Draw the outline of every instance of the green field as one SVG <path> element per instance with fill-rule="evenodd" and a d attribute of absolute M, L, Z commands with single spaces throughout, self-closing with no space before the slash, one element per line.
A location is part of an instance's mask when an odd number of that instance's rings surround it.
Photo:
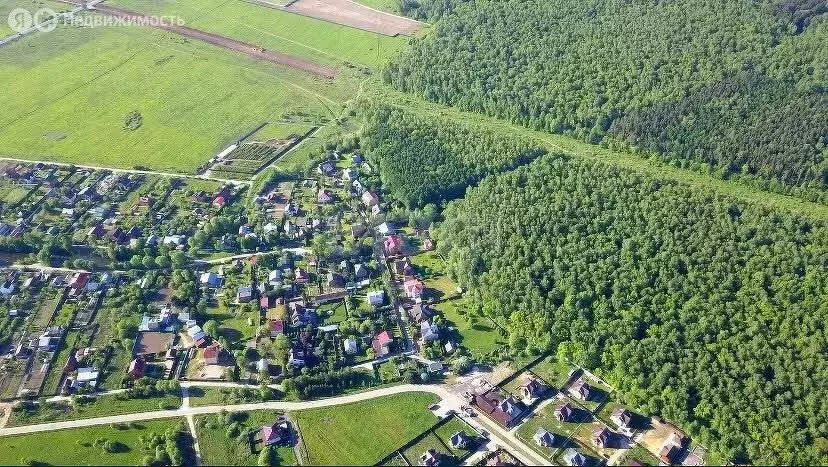
<path fill-rule="evenodd" d="M 388 61 L 390 57 L 407 44 L 407 38 L 385 36 L 345 26 L 335 24 L 237 0 L 116 0 L 112 5 L 155 15 L 174 15 L 182 18 L 188 26 L 231 37 L 284 53 L 335 66 L 348 62 L 374 68 Z"/>
<path fill-rule="evenodd" d="M 249 142 L 256 141 L 265 142 L 274 139 L 284 139 L 292 135 L 302 136 L 309 132 L 313 127 L 310 125 L 294 123 L 286 123 L 274 122 L 267 125 L 258 131 L 247 140 Z"/>
<path fill-rule="evenodd" d="M 317 78 L 302 72 L 258 61 L 205 44 L 149 29 L 135 27 L 83 29 L 66 27 L 47 34 L 27 38 L 0 49 L 0 100 L 5 104 L 0 118 L 0 155 L 122 168 L 130 168 L 139 165 L 161 170 L 191 172 L 222 149 L 262 123 L 297 115 L 317 121 L 328 120 L 341 112 L 341 103 L 350 98 L 357 86 L 357 78 L 346 70 L 334 80 Z M 133 111 L 141 113 L 141 124 L 137 129 L 125 130 L 126 116 Z"/>
<path fill-rule="evenodd" d="M 11 12 L 17 8 L 21 8 L 26 10 L 33 14 L 42 9 L 47 8 L 57 12 L 68 10 L 71 7 L 67 4 L 52 1 L 38 0 L 0 0 L 0 39 L 16 33 L 11 27 L 8 19 Z"/>
<path fill-rule="evenodd" d="M 443 317 L 455 327 L 461 338 L 458 343 L 477 354 L 487 354 L 507 344 L 506 339 L 500 335 L 493 322 L 487 318 L 474 316 L 469 320 L 468 310 L 463 299 L 443 301 L 433 307 L 442 313 Z"/>
<path fill-rule="evenodd" d="M 217 420 L 217 415 L 197 417 L 197 435 L 202 456 L 205 465 L 235 465 L 239 466 L 252 465 L 257 465 L 261 447 L 257 445 L 251 449 L 251 444 L 244 439 L 228 438 L 225 426 L 214 426 L 206 422 Z M 238 423 L 245 428 L 257 429 L 265 425 L 273 424 L 280 414 L 272 411 L 255 411 L 237 414 L 240 419 Z M 280 446 L 275 449 L 278 460 L 277 465 L 297 465 L 293 449 L 289 446 Z"/>
<path fill-rule="evenodd" d="M 171 419 L 162 421 L 139 422 L 126 429 L 116 429 L 108 425 L 48 432 L 3 438 L 0 453 L 0 464 L 5 465 L 50 465 L 142 465 L 142 460 L 148 453 L 142 447 L 139 437 L 146 437 L 153 432 L 160 434 L 168 429 L 176 426 L 178 419 Z M 101 448 L 91 444 L 100 437 L 120 444 L 120 452 L 108 453 Z"/>
<path fill-rule="evenodd" d="M 399 7 L 399 0 L 358 0 L 356 2 L 374 9 L 391 13 L 396 14 L 400 14 Z"/>
<path fill-rule="evenodd" d="M 73 407 L 65 404 L 58 404 L 38 405 L 36 409 L 28 412 L 22 412 L 14 411 L 6 426 L 16 426 L 101 417 L 115 415 L 156 411 L 164 409 L 178 409 L 181 405 L 181 400 L 179 396 L 168 395 L 163 397 L 149 398 L 122 399 L 116 396 L 111 395 L 98 397 L 94 402 L 79 404 Z"/>
<path fill-rule="evenodd" d="M 314 465 L 370 465 L 377 462 L 432 426 L 437 420 L 426 408 L 438 399 L 433 395 L 426 393 L 416 393 L 399 395 L 336 407 L 302 411 L 290 414 L 297 423 L 306 449 L 308 458 L 306 463 Z"/>

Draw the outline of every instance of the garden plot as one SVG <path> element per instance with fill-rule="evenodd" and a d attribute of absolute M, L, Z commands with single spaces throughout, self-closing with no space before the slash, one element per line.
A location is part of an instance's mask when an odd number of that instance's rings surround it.
<path fill-rule="evenodd" d="M 414 35 L 425 25 L 418 21 L 382 12 L 348 0 L 298 0 L 289 4 L 285 9 L 290 12 L 328 21 L 338 24 L 390 36 L 405 35 L 410 36 Z M 257 0 L 256 3 L 268 3 L 263 1 Z"/>

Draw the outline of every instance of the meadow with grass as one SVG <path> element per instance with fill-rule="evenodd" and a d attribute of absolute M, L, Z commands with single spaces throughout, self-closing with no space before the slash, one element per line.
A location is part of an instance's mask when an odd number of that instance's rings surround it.
<path fill-rule="evenodd" d="M 3 447 L 0 451 L 0 465 L 141 465 L 146 456 L 155 457 L 155 448 L 151 453 L 141 439 L 148 439 L 152 433 L 161 434 L 168 430 L 176 428 L 180 419 L 171 419 L 161 421 L 141 422 L 114 426 L 108 425 L 47 432 L 3 438 Z"/>
<path fill-rule="evenodd" d="M 409 393 L 329 408 L 315 409 L 296 412 L 291 414 L 293 420 L 297 423 L 304 445 L 304 452 L 308 457 L 304 462 L 313 465 L 370 465 L 377 462 L 393 451 L 425 431 L 436 423 L 438 419 L 426 408 L 437 401 L 436 396 L 428 393 Z"/>
<path fill-rule="evenodd" d="M 149 2 L 142 0 L 115 0 L 111 5 L 147 14 L 179 16 L 188 26 L 255 44 L 279 52 L 308 59 L 328 65 L 341 66 L 347 62 L 365 67 L 376 68 L 385 63 L 398 51 L 407 45 L 407 38 L 386 36 L 328 22 L 242 1 L 210 0 L 156 0 Z"/>
<path fill-rule="evenodd" d="M 303 72 L 254 60 L 213 46 L 142 27 L 78 28 L 62 27 L 53 32 L 29 37 L 0 49 L 0 101 L 4 102 L 4 111 L 0 117 L 0 156 L 53 161 L 119 168 L 143 167 L 163 171 L 192 172 L 222 149 L 264 122 L 293 117 L 323 123 L 339 115 L 342 103 L 350 98 L 357 86 L 357 77 L 345 71 L 333 80 L 314 77 Z"/>

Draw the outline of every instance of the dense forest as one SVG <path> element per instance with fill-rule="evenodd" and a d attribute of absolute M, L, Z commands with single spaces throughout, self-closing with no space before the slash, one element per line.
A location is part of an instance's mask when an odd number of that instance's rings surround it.
<path fill-rule="evenodd" d="M 448 119 L 424 117 L 415 113 L 391 106 L 366 102 L 361 112 L 365 119 L 361 141 L 370 162 L 378 168 L 383 184 L 395 199 L 411 208 L 424 206 L 430 203 L 438 205 L 443 201 L 463 196 L 467 187 L 475 184 L 489 174 L 510 169 L 529 162 L 546 151 L 532 142 L 518 137 L 506 137 L 472 124 L 464 125 Z"/>
<path fill-rule="evenodd" d="M 659 414 L 698 435 L 713 455 L 709 462 L 729 460 L 738 463 L 827 463 L 828 457 L 828 227 L 824 222 L 766 209 L 663 180 L 649 179 L 619 168 L 550 154 L 511 172 L 491 176 L 445 209 L 445 222 L 437 229 L 439 251 L 448 258 L 450 272 L 469 292 L 476 311 L 508 324 L 512 349 L 534 352 L 550 348 L 587 367 L 597 369 L 613 382 L 626 402 L 651 414 Z"/>
<path fill-rule="evenodd" d="M 435 21 L 432 33 L 418 41 L 384 70 L 384 79 L 394 87 L 438 102 L 520 123 L 538 130 L 567 134 L 583 140 L 657 156 L 674 163 L 727 178 L 738 178 L 828 203 L 828 19 L 824 0 L 589 0 L 402 0 L 400 10 L 413 17 Z"/>

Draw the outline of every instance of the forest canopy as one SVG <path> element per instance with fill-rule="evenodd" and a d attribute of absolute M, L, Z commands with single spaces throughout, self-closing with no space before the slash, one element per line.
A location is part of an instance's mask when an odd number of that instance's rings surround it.
<path fill-rule="evenodd" d="M 550 349 L 602 374 L 615 385 L 628 405 L 661 415 L 696 434 L 713 456 L 708 462 L 775 464 L 816 464 L 828 462 L 828 227 L 824 222 L 785 212 L 776 212 L 670 181 L 648 178 L 623 169 L 550 154 L 511 172 L 492 176 L 444 209 L 445 221 L 436 231 L 440 252 L 447 257 L 451 274 L 468 290 L 476 311 L 508 325 L 511 347 L 534 352 Z"/>
<path fill-rule="evenodd" d="M 378 167 L 383 184 L 395 199 L 411 208 L 424 206 L 430 203 L 439 205 L 444 201 L 463 196 L 468 186 L 473 186 L 489 174 L 511 169 L 529 162 L 546 151 L 530 140 L 514 136 L 507 137 L 473 124 L 462 124 L 446 118 L 429 117 L 388 105 L 366 102 L 363 106 L 364 124 L 361 141 L 370 162 Z"/>
<path fill-rule="evenodd" d="M 657 155 L 681 165 L 725 177 L 738 177 L 828 203 L 828 46 L 828 8 L 823 0 L 659 0 L 419 0 L 402 2 L 401 10 L 417 18 L 436 20 L 433 33 L 416 41 L 384 71 L 384 80 L 399 89 L 438 102 L 516 122 L 538 130 L 567 134 L 586 141 Z"/>

